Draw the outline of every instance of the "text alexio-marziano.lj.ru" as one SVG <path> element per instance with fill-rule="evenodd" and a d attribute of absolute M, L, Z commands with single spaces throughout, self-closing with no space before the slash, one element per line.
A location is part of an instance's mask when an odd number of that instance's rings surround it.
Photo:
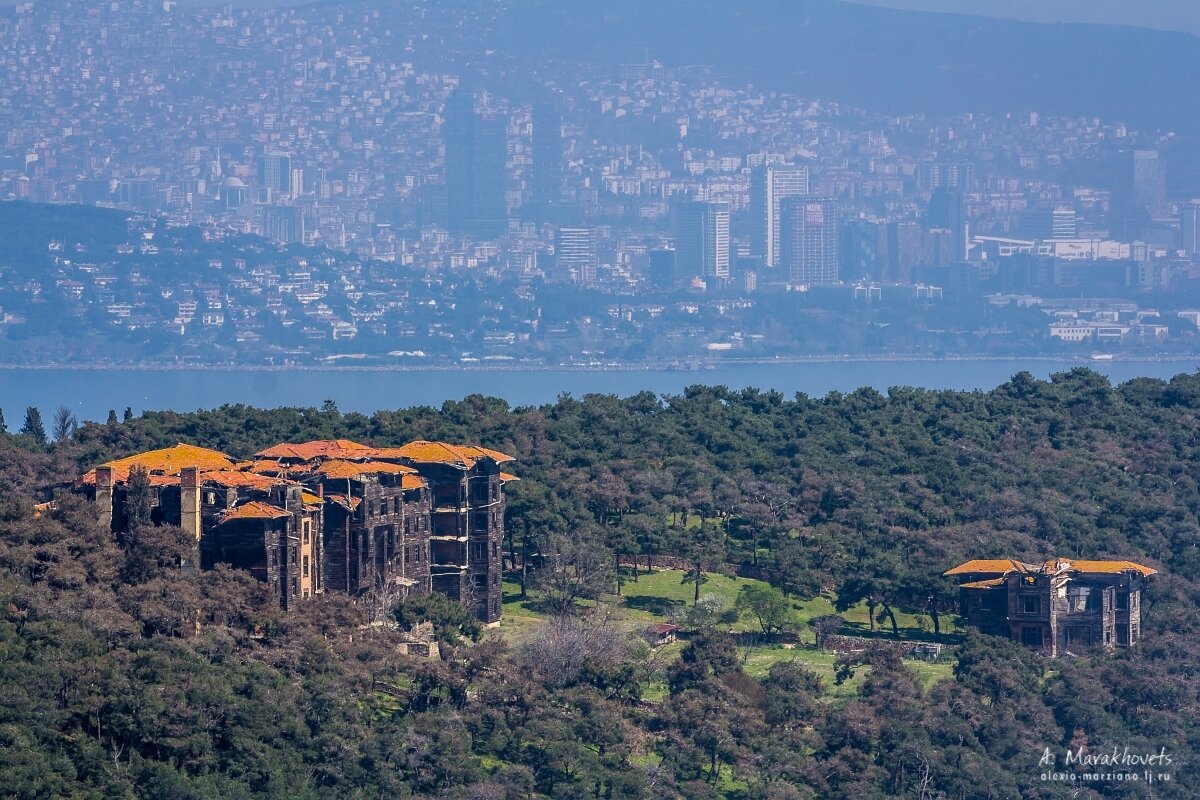
<path fill-rule="evenodd" d="M 1170 766 L 1173 760 L 1165 747 L 1156 752 L 1141 752 L 1114 745 L 1111 750 L 1090 752 L 1081 747 L 1057 754 L 1048 747 L 1044 751 L 1038 764 L 1046 770 L 1040 774 L 1042 781 L 1082 782 L 1140 782 L 1149 783 L 1171 780 Z"/>

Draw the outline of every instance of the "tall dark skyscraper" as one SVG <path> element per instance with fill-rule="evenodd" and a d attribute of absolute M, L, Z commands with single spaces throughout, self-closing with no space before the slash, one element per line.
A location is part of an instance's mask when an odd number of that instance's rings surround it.
<path fill-rule="evenodd" d="M 1181 207 L 1180 216 L 1181 245 L 1185 252 L 1192 254 L 1200 253 L 1200 200 L 1193 200 Z"/>
<path fill-rule="evenodd" d="M 648 252 L 648 270 L 647 277 L 654 285 L 663 288 L 668 288 L 673 284 L 675 277 L 675 251 L 671 249 L 656 249 Z"/>
<path fill-rule="evenodd" d="M 475 112 L 473 93 L 460 89 L 448 98 L 444 112 L 444 137 L 446 164 L 447 206 L 447 226 L 451 233 L 479 238 L 495 238 L 503 235 L 507 222 L 506 189 L 506 167 L 507 149 L 506 126 L 502 118 L 481 116 Z"/>
<path fill-rule="evenodd" d="M 926 229 L 918 222 L 909 220 L 907 221 L 894 221 L 888 225 L 888 244 L 887 249 L 889 260 L 887 279 L 894 282 L 907 283 L 913 281 L 913 268 L 925 265 L 925 255 Z"/>
<path fill-rule="evenodd" d="M 767 269 L 777 267 L 780 262 L 780 241 L 781 203 L 788 197 L 808 195 L 809 191 L 809 176 L 807 167 L 787 164 L 768 164 L 752 170 L 751 178 L 750 213 L 752 221 L 752 254 L 763 257 L 763 264 Z"/>
<path fill-rule="evenodd" d="M 301 208 L 285 206 L 263 206 L 262 232 L 265 238 L 285 244 L 298 243 L 303 243 L 305 236 L 305 220 Z"/>
<path fill-rule="evenodd" d="M 865 279 L 878 280 L 886 275 L 889 260 L 887 248 L 888 244 L 887 225 L 883 220 L 860 218 L 851 220 L 842 226 L 839 253 L 839 276 L 846 281 Z"/>
<path fill-rule="evenodd" d="M 1166 207 L 1166 168 L 1165 161 L 1157 150 L 1136 150 L 1133 157 L 1133 188 L 1135 201 L 1139 207 L 1146 210 L 1152 217 L 1161 215 Z"/>
<path fill-rule="evenodd" d="M 831 283 L 838 281 L 839 251 L 839 230 L 837 205 L 835 199 L 816 197 L 790 197 L 782 201 L 781 208 L 781 266 L 786 270 L 791 283 Z"/>
<path fill-rule="evenodd" d="M 504 117 L 478 117 L 475 133 L 474 168 L 474 215 L 471 223 L 477 237 L 486 238 L 502 236 L 506 228 L 508 214 L 506 197 L 507 181 L 507 125 Z"/>
<path fill-rule="evenodd" d="M 540 220 L 552 219 L 562 197 L 563 163 L 563 142 L 561 132 L 561 117 L 552 105 L 543 103 L 534 105 L 532 116 L 532 145 L 531 198 L 534 208 L 534 216 Z"/>
<path fill-rule="evenodd" d="M 674 211 L 675 265 L 678 280 L 699 276 L 708 279 L 724 280 L 730 278 L 730 208 L 729 203 L 686 201 L 678 203 Z"/>
<path fill-rule="evenodd" d="M 951 243 L 951 260 L 955 262 L 965 260 L 967 255 L 967 226 L 963 198 L 960 192 L 944 188 L 938 188 L 932 194 L 927 216 L 927 228 L 932 229 L 942 229 L 949 232 Z"/>
<path fill-rule="evenodd" d="M 279 198 L 288 198 L 293 194 L 291 157 L 288 153 L 271 152 L 260 156 L 257 160 L 257 182 L 259 186 L 267 190 L 266 202 L 273 202 Z"/>

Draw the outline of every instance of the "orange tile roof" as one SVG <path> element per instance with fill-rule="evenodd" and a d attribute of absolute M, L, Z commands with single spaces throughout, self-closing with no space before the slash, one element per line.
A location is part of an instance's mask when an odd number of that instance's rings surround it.
<path fill-rule="evenodd" d="M 281 479 L 254 472 L 231 470 L 216 470 L 201 473 L 200 480 L 202 484 L 206 483 L 228 488 L 247 488 L 263 490 L 268 490 L 285 482 Z"/>
<path fill-rule="evenodd" d="M 507 483 L 507 482 L 520 481 L 521 479 L 517 476 L 510 473 L 501 472 L 499 477 L 501 481 Z"/>
<path fill-rule="evenodd" d="M 988 579 L 960 584 L 959 588 L 964 589 L 991 589 L 1003 585 L 1007 582 L 1004 577 L 998 577 L 996 578 Z"/>
<path fill-rule="evenodd" d="M 401 480 L 401 488 L 404 490 L 412 490 L 426 487 L 428 485 L 425 479 L 415 474 L 404 474 Z"/>
<path fill-rule="evenodd" d="M 1025 572 L 1034 572 L 1053 575 L 1061 572 L 1072 571 L 1083 573 L 1116 574 L 1127 571 L 1134 571 L 1146 576 L 1156 574 L 1157 570 L 1134 562 L 1123 560 L 1078 560 L 1062 558 L 1053 558 L 1039 564 L 1027 564 L 1009 559 L 975 560 L 966 562 L 943 573 L 947 576 L 974 574 L 989 574 L 1006 575 L 1014 571 Z"/>
<path fill-rule="evenodd" d="M 301 494 L 302 503 L 308 506 L 318 506 L 323 503 L 323 497 L 308 491 L 302 489 Z"/>
<path fill-rule="evenodd" d="M 363 475 L 380 474 L 391 474 L 395 475 L 412 474 L 416 472 L 414 468 L 403 465 L 380 461 L 373 461 L 355 462 L 336 459 L 330 459 L 321 464 L 312 471 L 328 478 L 355 478 Z"/>
<path fill-rule="evenodd" d="M 1008 559 L 992 559 L 990 560 L 973 560 L 966 562 L 943 573 L 946 576 L 950 576 L 979 573 L 984 574 L 996 574 L 1005 575 L 1014 571 L 1026 571 L 1030 569 L 1029 565 Z"/>
<path fill-rule="evenodd" d="M 112 468 L 114 482 L 127 482 L 130 471 L 135 467 L 141 467 L 153 476 L 178 476 L 181 469 L 188 467 L 196 467 L 202 470 L 218 470 L 230 467 L 234 464 L 233 459 L 217 451 L 181 443 L 171 447 L 137 454 L 100 465 Z M 85 485 L 93 485 L 95 481 L 95 469 L 91 469 L 79 481 Z"/>
<path fill-rule="evenodd" d="M 472 445 L 456 445 L 443 442 L 414 441 L 397 448 L 381 448 L 376 451 L 376 458 L 397 458 L 410 460 L 419 463 L 434 463 L 458 466 L 469 470 L 477 462 L 485 457 L 500 463 L 516 460 L 513 457 L 497 451 Z"/>
<path fill-rule="evenodd" d="M 232 520 L 253 519 L 265 519 L 270 520 L 284 518 L 290 516 L 287 511 L 260 501 L 251 501 L 226 512 L 223 516 L 221 522 L 228 522 Z"/>
<path fill-rule="evenodd" d="M 171 475 L 151 474 L 148 476 L 150 485 L 158 487 L 173 486 L 179 486 L 179 479 L 178 475 Z"/>
<path fill-rule="evenodd" d="M 254 454 L 256 459 L 275 459 L 309 461 L 320 458 L 360 459 L 370 457 L 373 449 L 365 445 L 345 439 L 318 440 L 297 444 L 279 444 Z"/>

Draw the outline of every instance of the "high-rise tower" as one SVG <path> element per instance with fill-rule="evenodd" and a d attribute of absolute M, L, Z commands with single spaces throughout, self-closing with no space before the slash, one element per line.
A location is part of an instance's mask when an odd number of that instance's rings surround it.
<path fill-rule="evenodd" d="M 677 204 L 674 214 L 675 264 L 678 278 L 702 277 L 722 280 L 730 278 L 730 208 L 728 203 L 713 203 L 694 201 L 686 201 Z"/>
<path fill-rule="evenodd" d="M 966 259 L 967 249 L 967 226 L 962 194 L 954 189 L 938 188 L 932 194 L 927 216 L 927 228 L 932 229 L 943 229 L 949 231 L 952 244 L 952 261 L 961 261 Z"/>
<path fill-rule="evenodd" d="M 556 234 L 556 259 L 555 270 L 558 281 L 588 284 L 594 280 L 597 263 L 597 251 L 595 229 L 586 227 L 559 227 Z"/>
<path fill-rule="evenodd" d="M 1133 184 L 1134 198 L 1138 206 L 1149 212 L 1152 217 L 1159 215 L 1166 209 L 1166 164 L 1157 150 L 1136 150 L 1133 159 Z"/>
<path fill-rule="evenodd" d="M 752 254 L 763 257 L 763 264 L 768 269 L 779 266 L 780 254 L 780 214 L 782 201 L 788 197 L 808 195 L 809 191 L 808 167 L 784 164 L 767 164 L 754 169 L 751 174 L 751 204 L 750 211 L 753 222 L 752 237 Z"/>
<path fill-rule="evenodd" d="M 563 170 L 563 143 L 561 131 L 561 117 L 551 104 L 535 104 L 532 114 L 532 165 L 530 182 L 531 198 L 537 219 L 544 220 L 552 218 L 555 210 L 561 201 Z"/>
<path fill-rule="evenodd" d="M 257 180 L 259 187 L 266 190 L 266 202 L 273 202 L 278 199 L 290 199 L 293 195 L 293 174 L 291 157 L 288 153 L 271 152 L 259 157 L 257 163 Z"/>
<path fill-rule="evenodd" d="M 1193 200 L 1181 206 L 1180 213 L 1181 246 L 1184 251 L 1190 254 L 1200 254 L 1200 200 Z"/>
<path fill-rule="evenodd" d="M 781 266 L 788 270 L 789 280 L 794 283 L 829 283 L 838 281 L 838 251 L 839 239 L 837 206 L 835 199 L 816 197 L 792 197 L 784 200 L 781 207 Z"/>
<path fill-rule="evenodd" d="M 507 222 L 506 189 L 506 164 L 507 152 L 506 127 L 503 118 L 481 116 L 474 111 L 474 95 L 460 88 L 447 99 L 444 111 L 444 133 L 447 197 L 447 226 L 452 233 L 480 238 L 494 238 L 503 234 Z"/>

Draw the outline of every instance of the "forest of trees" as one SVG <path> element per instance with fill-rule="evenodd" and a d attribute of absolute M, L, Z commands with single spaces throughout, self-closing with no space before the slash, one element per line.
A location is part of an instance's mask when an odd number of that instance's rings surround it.
<path fill-rule="evenodd" d="M 1183 798 L 1197 796 L 1191 756 L 1200 747 L 1200 591 L 1200 375 L 1114 386 L 1083 368 L 1039 382 L 1024 372 L 989 393 L 865 389 L 821 398 L 693 386 L 680 396 L 564 396 L 552 405 L 520 409 L 480 395 L 435 407 L 341 415 L 336 408 L 260 410 L 236 405 L 199 413 L 156 412 L 79 424 L 56 413 L 52 429 L 0 435 L 0 769 L 6 795 L 21 798 L 708 798 Z M 508 548 L 558 602 L 547 622 L 526 641 L 510 646 L 437 600 L 407 602 L 394 612 L 401 624 L 431 618 L 443 643 L 440 660 L 398 655 L 396 630 L 367 626 L 364 609 L 334 595 L 284 616 L 254 579 L 226 568 L 194 575 L 176 568 L 186 544 L 175 528 L 144 528 L 119 543 L 98 526 L 90 505 L 61 491 L 55 510 L 33 514 L 45 490 L 104 460 L 183 441 L 243 456 L 272 443 L 333 437 L 383 444 L 426 438 L 475 442 L 518 456 L 508 504 Z M 1005 640 L 969 634 L 956 645 L 953 678 L 928 686 L 889 649 L 869 650 L 854 697 L 829 703 L 818 676 L 796 663 L 780 663 L 761 679 L 746 674 L 730 639 L 702 623 L 673 663 L 664 664 L 605 620 L 603 608 L 585 613 L 573 600 L 594 591 L 546 576 L 558 558 L 609 577 L 614 559 L 669 555 L 683 559 L 699 599 L 706 571 L 752 570 L 791 597 L 834 596 L 840 609 L 865 602 L 886 633 L 900 610 L 937 616 L 957 594 L 940 573 L 967 557 L 1126 557 L 1159 568 L 1144 600 L 1142 644 L 1129 652 L 1049 661 Z M 1080 748 L 1172 753 L 1172 781 L 1153 785 L 1041 781 L 1043 752 Z M 642 691 L 655 675 L 669 686 L 664 699 L 645 700 Z M 760 613 L 771 598 L 750 592 L 744 602 Z"/>

